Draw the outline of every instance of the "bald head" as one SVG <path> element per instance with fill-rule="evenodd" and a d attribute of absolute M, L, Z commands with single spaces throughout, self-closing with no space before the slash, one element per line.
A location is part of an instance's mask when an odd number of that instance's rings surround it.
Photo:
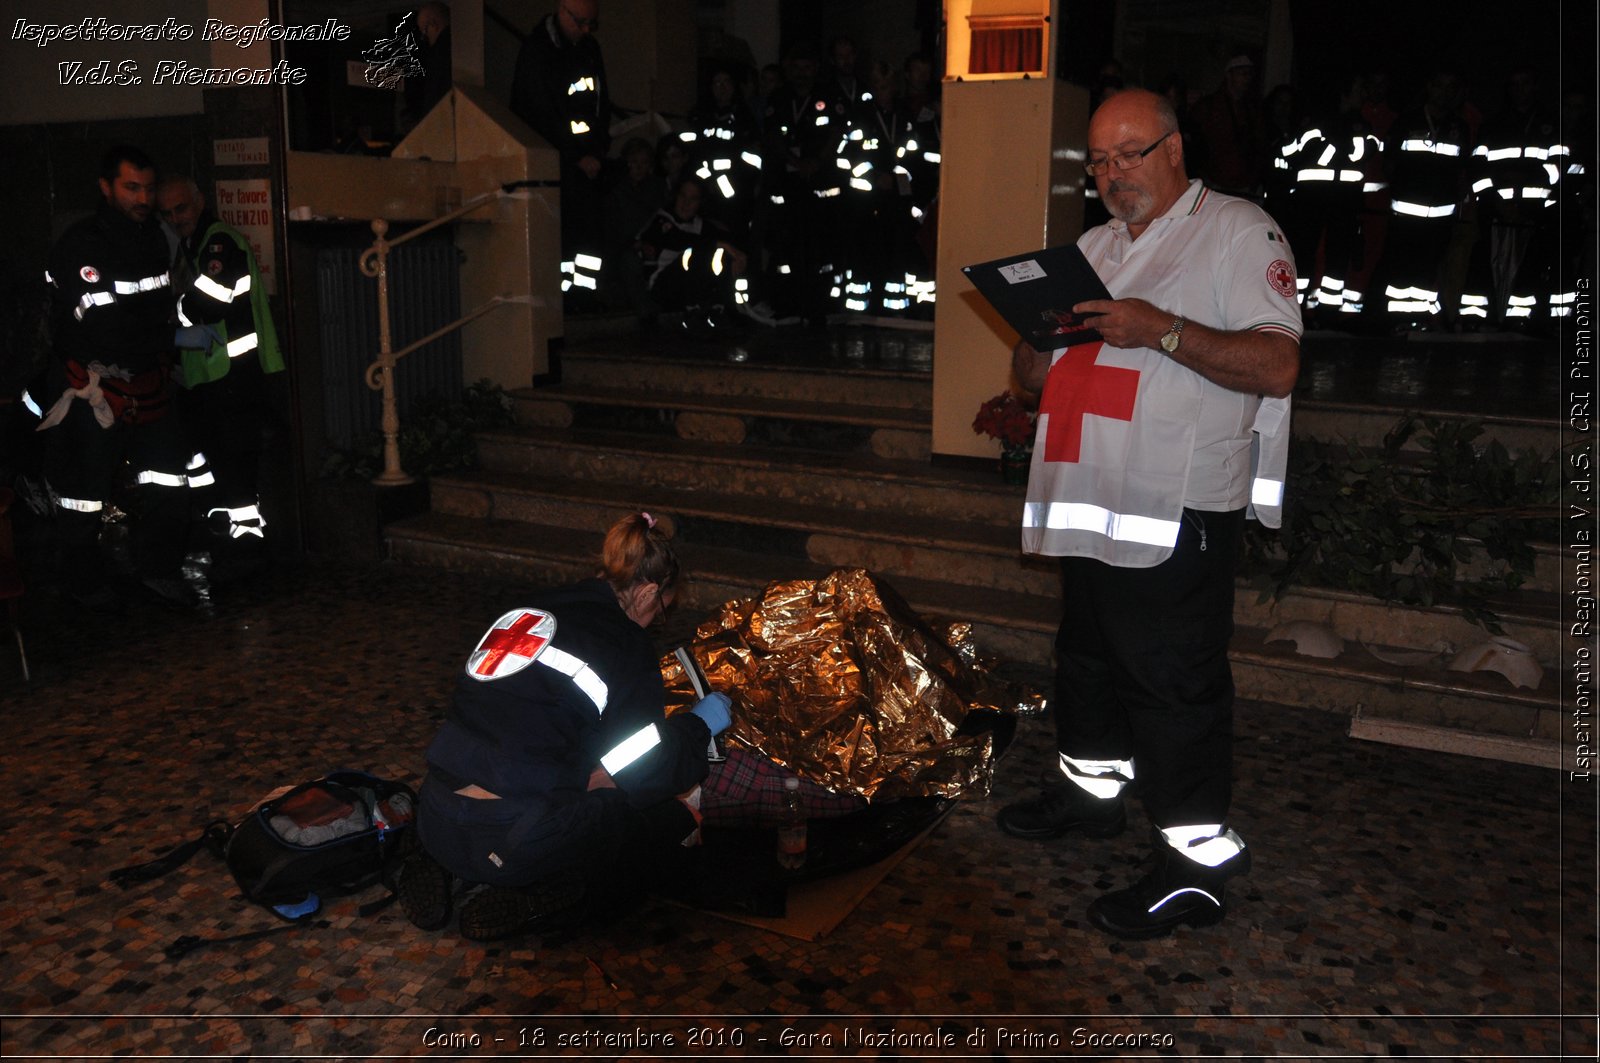
<path fill-rule="evenodd" d="M 199 218 L 205 206 L 205 200 L 196 182 L 188 176 L 173 175 L 162 179 L 156 190 L 157 207 L 161 218 L 171 226 L 183 240 L 189 240 L 195 232 Z"/>
<path fill-rule="evenodd" d="M 1163 214 L 1189 187 L 1176 114 L 1165 96 L 1139 89 L 1121 91 L 1105 100 L 1091 117 L 1088 135 L 1089 163 L 1109 163 L 1105 172 L 1095 176 L 1100 197 L 1113 216 L 1127 223 L 1131 234 L 1136 238 L 1151 221 Z"/>

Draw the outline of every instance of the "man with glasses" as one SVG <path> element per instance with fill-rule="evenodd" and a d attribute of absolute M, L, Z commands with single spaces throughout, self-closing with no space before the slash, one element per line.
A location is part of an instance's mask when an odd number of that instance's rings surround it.
<path fill-rule="evenodd" d="M 1189 180 L 1175 113 L 1163 96 L 1127 90 L 1108 98 L 1090 119 L 1086 168 L 1113 220 L 1084 234 L 1078 244 L 1114 298 L 1079 303 L 1103 338 L 1048 355 L 1020 343 L 1012 356 L 1018 382 L 1041 395 L 1038 438 L 1023 520 L 1024 550 L 1061 558 L 1064 614 L 1056 642 L 1058 668 L 1054 707 L 1062 779 L 1034 798 L 1010 804 L 997 817 L 1002 830 L 1019 838 L 1048 839 L 1075 832 L 1106 839 L 1125 830 L 1125 789 L 1137 778 L 1146 810 L 1162 836 L 1150 872 L 1132 886 L 1102 895 L 1088 907 L 1090 922 L 1117 937 L 1146 938 L 1223 918 L 1226 880 L 1249 867 L 1250 853 L 1227 822 L 1231 788 L 1232 679 L 1226 652 L 1232 628 L 1234 566 L 1247 509 L 1271 527 L 1279 522 L 1288 435 L 1288 399 L 1298 373 L 1300 320 L 1291 252 L 1276 225 L 1260 208 Z"/>
<path fill-rule="evenodd" d="M 511 99 L 512 110 L 560 153 L 561 172 L 563 292 L 596 290 L 602 264 L 602 164 L 609 148 L 612 107 L 600 44 L 593 35 L 599 26 L 599 0 L 558 0 L 556 11 L 541 21 L 525 41 L 516 64 Z"/>

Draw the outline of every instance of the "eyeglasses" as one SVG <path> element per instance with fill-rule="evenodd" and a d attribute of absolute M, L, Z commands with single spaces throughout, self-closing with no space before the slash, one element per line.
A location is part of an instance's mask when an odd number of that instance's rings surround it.
<path fill-rule="evenodd" d="M 578 28 L 592 33 L 597 31 L 600 23 L 598 18 L 583 18 L 575 15 L 571 9 L 564 4 L 560 4 L 560 9 Z"/>
<path fill-rule="evenodd" d="M 1118 171 L 1126 171 L 1140 167 L 1147 156 L 1151 153 L 1165 140 L 1176 131 L 1172 130 L 1164 134 L 1154 142 L 1140 152 L 1125 152 L 1098 159 L 1091 159 L 1084 164 L 1085 172 L 1091 176 L 1099 176 L 1108 172 L 1109 167 L 1113 164 Z"/>

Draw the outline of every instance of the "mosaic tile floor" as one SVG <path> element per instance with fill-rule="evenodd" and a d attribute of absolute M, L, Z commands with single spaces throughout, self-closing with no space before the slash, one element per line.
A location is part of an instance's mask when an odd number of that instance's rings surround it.
<path fill-rule="evenodd" d="M 458 666 L 486 623 L 518 600 L 518 587 L 387 565 L 363 572 L 294 571 L 227 595 L 212 620 L 138 608 L 127 621 L 70 622 L 52 602 L 30 598 L 25 618 L 36 680 L 20 691 L 12 659 L 0 658 L 0 901 L 0 1055 L 51 1059 L 157 1055 L 295 1059 L 584 1055 L 595 1058 L 896 1056 L 901 1058 L 1294 1057 L 1549 1058 L 1595 1054 L 1595 792 L 1537 769 L 1353 742 L 1338 716 L 1250 702 L 1239 707 L 1235 825 L 1255 848 L 1255 871 L 1236 885 L 1227 922 L 1149 943 L 1117 943 L 1085 924 L 1087 901 L 1127 880 L 1141 855 L 1142 827 L 1112 841 L 1014 842 L 992 828 L 994 811 L 1031 788 L 1053 759 L 1048 719 L 1025 719 L 991 797 L 962 803 L 830 936 L 813 944 L 654 903 L 602 930 L 547 944 L 534 939 L 489 948 L 415 930 L 395 908 L 363 919 L 353 898 L 330 903 L 323 928 L 297 928 L 168 960 L 162 950 L 181 935 L 222 936 L 280 925 L 239 898 L 221 865 L 203 854 L 163 880 L 121 891 L 106 876 L 241 810 L 273 786 L 341 766 L 416 779 Z"/>

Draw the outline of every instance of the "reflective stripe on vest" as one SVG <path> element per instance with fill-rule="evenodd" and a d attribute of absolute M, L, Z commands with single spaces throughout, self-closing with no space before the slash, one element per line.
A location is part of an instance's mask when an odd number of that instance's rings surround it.
<path fill-rule="evenodd" d="M 1056 530 L 1086 531 L 1100 534 L 1115 540 L 1169 548 L 1175 546 L 1182 522 L 1129 514 L 1121 514 L 1087 503 L 1050 502 L 1024 504 L 1023 527 Z"/>
<path fill-rule="evenodd" d="M 1281 526 L 1288 457 L 1292 403 L 1291 398 L 1268 398 L 1262 400 L 1252 427 L 1251 456 L 1252 467 L 1251 494 L 1245 513 L 1267 527 L 1276 528 Z"/>
<path fill-rule="evenodd" d="M 543 664 L 570 677 L 578 687 L 594 704 L 598 712 L 603 714 L 608 702 L 608 689 L 605 683 L 589 665 L 577 657 L 548 644 L 537 657 L 537 663 Z"/>
<path fill-rule="evenodd" d="M 61 508 L 79 512 L 92 513 L 102 511 L 104 507 L 103 501 L 77 499 L 58 496 L 56 502 Z"/>

